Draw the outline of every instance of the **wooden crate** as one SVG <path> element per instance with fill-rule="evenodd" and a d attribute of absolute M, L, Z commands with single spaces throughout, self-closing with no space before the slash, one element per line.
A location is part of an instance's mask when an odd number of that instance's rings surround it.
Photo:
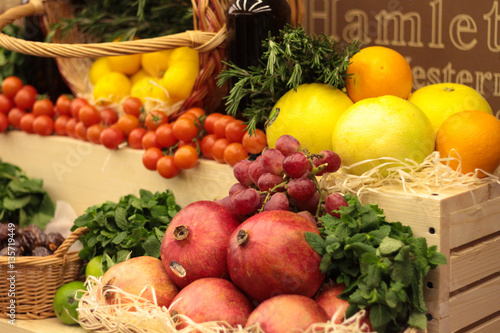
<path fill-rule="evenodd" d="M 466 332 L 487 333 L 500 332 L 500 184 L 492 183 L 473 187 L 450 190 L 445 192 L 412 194 L 405 193 L 399 188 L 385 188 L 377 193 L 367 192 L 360 195 L 361 203 L 377 203 L 384 211 L 389 222 L 399 221 L 411 226 L 416 236 L 424 236 L 430 245 L 438 245 L 439 251 L 447 255 L 448 263 L 431 272 L 426 279 L 425 292 L 426 301 L 429 312 L 428 333 Z"/>

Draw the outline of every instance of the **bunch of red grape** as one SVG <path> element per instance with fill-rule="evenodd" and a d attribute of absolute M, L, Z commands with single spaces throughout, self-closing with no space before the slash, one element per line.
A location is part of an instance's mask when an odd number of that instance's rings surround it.
<path fill-rule="evenodd" d="M 343 197 L 338 193 L 329 194 L 322 190 L 318 184 L 317 177 L 327 173 L 335 172 L 340 168 L 341 160 L 338 154 L 329 150 L 324 150 L 317 154 L 310 154 L 307 150 L 303 150 L 299 141 L 291 135 L 283 135 L 276 141 L 275 148 L 267 148 L 254 160 L 243 160 L 234 165 L 233 172 L 237 182 L 230 188 L 228 196 L 219 200 L 219 203 L 229 207 L 236 215 L 243 217 L 251 215 L 261 211 L 276 210 L 284 210 L 297 212 L 313 218 L 321 216 L 326 212 L 334 215 L 341 205 L 348 206 Z"/>

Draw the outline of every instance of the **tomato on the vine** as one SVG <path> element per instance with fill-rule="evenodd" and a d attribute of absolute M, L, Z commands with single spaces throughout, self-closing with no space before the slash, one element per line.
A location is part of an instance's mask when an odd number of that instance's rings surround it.
<path fill-rule="evenodd" d="M 34 133 L 33 126 L 33 124 L 35 117 L 32 113 L 27 113 L 23 115 L 20 120 L 20 126 L 21 130 L 27 133 Z"/>
<path fill-rule="evenodd" d="M 41 115 L 35 117 L 34 121 L 33 122 L 33 131 L 37 134 L 43 136 L 48 136 L 52 134 L 54 130 L 54 122 L 51 116 L 45 114 L 41 114 Z"/>
<path fill-rule="evenodd" d="M 19 129 L 20 129 L 20 124 L 21 118 L 27 113 L 24 110 L 17 107 L 13 107 L 8 113 L 7 115 L 9 122 L 14 128 Z"/>
<path fill-rule="evenodd" d="M 188 109 L 187 109 L 185 113 L 188 114 L 193 114 L 198 118 L 200 118 L 204 116 L 205 114 L 205 110 L 203 108 L 199 107 L 192 107 Z"/>
<path fill-rule="evenodd" d="M 37 92 L 36 88 L 30 85 L 24 85 L 16 94 L 14 97 L 14 104 L 18 107 L 25 110 L 31 109 L 36 101 L 38 92 Z"/>
<path fill-rule="evenodd" d="M 225 163 L 224 158 L 224 151 L 229 144 L 229 141 L 225 138 L 218 138 L 214 143 L 212 146 L 211 152 L 214 160 L 215 160 L 220 163 Z"/>
<path fill-rule="evenodd" d="M 85 105 L 87 105 L 89 104 L 87 100 L 85 98 L 79 97 L 77 97 L 72 100 L 70 108 L 71 112 L 71 115 L 77 120 L 78 120 L 79 112 L 80 108 Z"/>
<path fill-rule="evenodd" d="M 48 98 L 41 98 L 43 99 L 36 100 L 33 105 L 32 109 L 32 113 L 36 116 L 45 115 L 52 117 L 54 116 L 54 105 L 52 101 Z"/>
<path fill-rule="evenodd" d="M 125 137 L 123 133 L 120 129 L 113 126 L 103 129 L 103 130 L 100 135 L 100 140 L 101 142 L 106 148 L 111 149 L 117 149 L 122 142 L 124 141 Z"/>
<path fill-rule="evenodd" d="M 3 94 L 0 94 L 0 113 L 6 114 L 12 109 L 13 105 L 13 103 L 11 99 L 7 97 Z"/>
<path fill-rule="evenodd" d="M 68 135 L 66 131 L 66 125 L 68 121 L 70 118 L 70 116 L 68 115 L 61 114 L 55 118 L 54 125 L 54 131 L 57 135 L 62 136 L 66 136 Z"/>
<path fill-rule="evenodd" d="M 6 131 L 9 125 L 9 121 L 7 115 L 3 113 L 0 113 L 0 133 L 2 133 Z"/>
<path fill-rule="evenodd" d="M 241 143 L 237 142 L 233 142 L 228 145 L 224 151 L 223 156 L 224 161 L 228 164 L 228 165 L 233 166 L 238 162 L 247 159 L 249 155 L 247 151 L 246 151 Z"/>
<path fill-rule="evenodd" d="M 75 126 L 75 132 L 76 138 L 84 141 L 88 141 L 87 135 L 87 131 L 88 127 L 81 121 L 77 121 L 76 125 Z"/>
<path fill-rule="evenodd" d="M 212 134 L 214 133 L 214 125 L 217 120 L 221 117 L 225 115 L 224 114 L 215 112 L 217 113 L 212 113 L 206 116 L 205 120 L 204 121 L 204 127 L 207 133 Z"/>
<path fill-rule="evenodd" d="M 54 110 L 57 115 L 62 115 L 71 116 L 71 107 L 72 99 L 67 95 L 60 95 L 57 99 L 55 104 L 55 108 Z"/>
<path fill-rule="evenodd" d="M 102 132 L 105 128 L 105 126 L 99 123 L 97 123 L 89 126 L 86 132 L 87 137 L 88 141 L 89 141 L 95 144 L 101 144 L 101 141 L 100 136 Z"/>
<path fill-rule="evenodd" d="M 7 97 L 11 99 L 13 99 L 16 94 L 23 86 L 24 85 L 22 81 L 19 77 L 15 76 L 8 76 L 2 81 L 2 85 L 1 86 L 3 94 Z"/>
<path fill-rule="evenodd" d="M 198 135 L 199 131 L 199 127 L 196 125 L 194 120 L 187 118 L 182 118 L 177 119 L 173 124 L 173 133 L 175 137 L 179 140 L 189 141 L 193 139 Z"/>
<path fill-rule="evenodd" d="M 215 135 L 219 138 L 225 138 L 225 131 L 226 127 L 229 123 L 235 119 L 233 116 L 227 115 L 223 115 L 223 116 L 216 120 L 214 124 L 213 130 Z"/>
<path fill-rule="evenodd" d="M 138 118 L 134 115 L 130 114 L 124 114 L 119 117 L 116 126 L 126 135 L 124 136 L 128 136 L 131 131 L 135 128 L 137 128 L 140 126 L 140 122 Z"/>
<path fill-rule="evenodd" d="M 147 131 L 146 129 L 141 127 L 137 127 L 130 132 L 127 138 L 128 145 L 132 148 L 135 149 L 143 149 L 142 140 Z"/>
<path fill-rule="evenodd" d="M 244 134 L 242 141 L 243 147 L 251 154 L 258 154 L 262 152 L 267 146 L 267 140 L 266 135 L 263 131 L 259 129 L 255 129 L 255 131 L 250 135 L 248 131 Z"/>
<path fill-rule="evenodd" d="M 129 96 L 123 101 L 122 106 L 123 110 L 125 114 L 130 114 L 135 116 L 138 118 L 140 117 L 142 106 L 142 102 L 140 98 L 133 96 Z"/>
<path fill-rule="evenodd" d="M 198 163 L 198 155 L 197 150 L 193 147 L 189 145 L 185 145 L 180 147 L 175 151 L 174 156 L 174 162 L 177 167 L 181 169 L 190 169 L 195 167 Z"/>
<path fill-rule="evenodd" d="M 230 142 L 242 142 L 242 139 L 246 130 L 246 125 L 243 121 L 238 119 L 233 119 L 235 120 L 230 121 L 225 128 L 225 136 L 228 140 Z"/>
<path fill-rule="evenodd" d="M 156 135 L 155 140 L 161 147 L 163 147 L 167 148 L 172 146 L 178 142 L 178 138 L 174 135 L 173 125 L 170 123 L 166 123 L 168 124 L 163 124 L 158 127 L 155 132 Z"/>
<path fill-rule="evenodd" d="M 155 130 L 162 124 L 167 123 L 169 122 L 167 114 L 163 111 L 154 109 L 147 114 L 145 118 L 145 122 L 144 122 L 147 129 L 151 130 Z"/>
<path fill-rule="evenodd" d="M 73 138 L 77 138 L 76 133 L 76 126 L 77 122 L 78 122 L 76 118 L 71 117 L 66 123 L 66 125 L 65 127 L 67 135 Z"/>
<path fill-rule="evenodd" d="M 153 170 L 152 171 L 156 170 L 158 160 L 164 155 L 161 149 L 160 149 L 156 147 L 150 147 L 144 151 L 142 158 L 143 165 L 149 170 Z"/>
<path fill-rule="evenodd" d="M 101 119 L 100 113 L 96 107 L 92 105 L 86 104 L 88 105 L 82 105 L 79 110 L 77 119 L 80 121 L 87 127 L 91 126 L 91 125 L 99 123 Z"/>
<path fill-rule="evenodd" d="M 213 156 L 212 151 L 212 147 L 217 139 L 216 135 L 214 134 L 208 134 L 202 138 L 200 145 L 200 149 L 204 157 L 208 159 L 214 159 Z"/>
<path fill-rule="evenodd" d="M 150 130 L 145 133 L 142 139 L 142 143 L 143 149 L 147 149 L 153 147 L 155 147 L 161 149 L 162 147 L 156 140 L 156 131 L 152 130 Z"/>
<path fill-rule="evenodd" d="M 176 166 L 174 161 L 174 157 L 169 155 L 163 155 L 157 162 L 156 168 L 159 174 L 163 177 L 169 179 L 173 178 L 179 174 L 180 173 L 180 169 Z"/>
<path fill-rule="evenodd" d="M 108 126 L 115 124 L 118 120 L 118 116 L 117 111 L 110 107 L 106 107 L 100 110 L 100 121 L 103 125 Z"/>

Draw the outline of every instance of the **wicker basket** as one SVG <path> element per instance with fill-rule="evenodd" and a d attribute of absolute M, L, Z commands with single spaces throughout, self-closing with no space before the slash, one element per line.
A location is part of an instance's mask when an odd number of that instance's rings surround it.
<path fill-rule="evenodd" d="M 8 307 L 15 299 L 15 319 L 41 319 L 55 316 L 53 309 L 53 298 L 58 288 L 64 284 L 79 279 L 82 272 L 83 263 L 77 252 L 68 252 L 69 248 L 86 232 L 87 228 L 79 228 L 70 234 L 54 254 L 46 257 L 14 257 L 15 261 L 9 260 L 9 257 L 0 256 L 0 271 L 8 277 L 14 276 L 15 280 L 10 281 L 3 277 L 0 281 L 0 318 L 9 318 L 10 311 Z"/>
<path fill-rule="evenodd" d="M 216 86 L 215 79 L 222 69 L 222 62 L 225 58 L 225 48 L 224 44 L 226 35 L 225 22 L 227 5 L 231 0 L 192 0 L 195 30 L 166 36 L 116 43 L 86 43 L 85 38 L 77 31 L 73 31 L 62 39 L 55 38 L 53 43 L 31 42 L 10 37 L 4 34 L 0 34 L 0 46 L 16 52 L 43 57 L 55 57 L 61 74 L 74 94 L 78 96 L 88 96 L 92 90 L 88 75 L 93 58 L 108 56 L 144 53 L 176 48 L 182 46 L 187 46 L 198 50 L 200 57 L 200 70 L 191 94 L 184 102 L 179 110 L 184 110 L 192 106 L 203 106 L 208 113 L 215 111 L 221 106 L 222 99 L 227 93 L 227 87 L 220 88 Z M 12 8 L 0 15 L 0 29 L 17 19 L 36 14 L 43 15 L 47 26 L 55 22 L 61 17 L 70 17 L 73 11 L 68 0 L 31 0 L 29 3 Z M 286 0 L 290 3 L 292 10 L 292 23 L 297 24 L 303 15 L 303 9 L 302 0 Z"/>

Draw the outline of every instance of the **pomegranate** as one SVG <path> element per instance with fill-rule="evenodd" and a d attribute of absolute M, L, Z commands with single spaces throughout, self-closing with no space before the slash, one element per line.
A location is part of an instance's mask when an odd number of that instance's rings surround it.
<path fill-rule="evenodd" d="M 179 314 L 186 316 L 190 319 L 197 323 L 210 322 L 217 321 L 226 323 L 232 327 L 239 325 L 243 326 L 246 322 L 253 308 L 249 300 L 233 283 L 228 280 L 219 278 L 202 278 L 193 282 L 181 290 L 174 299 L 170 310 L 172 315 Z M 181 317 L 174 317 L 179 319 L 177 329 L 181 329 L 187 326 L 187 322 Z"/>
<path fill-rule="evenodd" d="M 161 259 L 169 276 L 180 289 L 200 278 L 208 277 L 229 278 L 227 263 L 227 245 L 231 234 L 240 223 L 236 216 L 226 207 L 213 201 L 196 201 L 184 207 L 175 215 L 166 231 L 162 241 L 161 250 Z"/>
<path fill-rule="evenodd" d="M 315 295 L 324 280 L 324 274 L 320 272 L 319 267 L 321 256 L 310 247 L 305 237 L 305 232 L 311 232 L 319 234 L 318 228 L 308 219 L 296 213 L 288 211 L 264 211 L 249 218 L 236 229 L 231 236 L 228 248 L 228 267 L 232 281 L 250 297 L 260 302 L 280 294 L 296 294 L 311 297 Z"/>
<path fill-rule="evenodd" d="M 342 283 L 338 284 L 330 281 L 329 283 L 325 283 L 320 290 L 316 298 L 316 302 L 323 308 L 329 317 L 335 324 L 339 324 L 343 322 L 345 315 L 346 311 L 350 305 L 348 301 L 338 297 L 343 291 L 346 286 Z M 367 311 L 360 321 L 361 326 L 360 327 L 361 331 L 366 332 L 372 332 L 372 328 L 369 319 L 369 312 Z"/>
<path fill-rule="evenodd" d="M 143 298 L 148 301 L 152 302 L 157 301 L 157 305 L 168 307 L 179 291 L 177 287 L 170 279 L 160 259 L 148 256 L 142 256 L 129 259 L 110 267 L 104 274 L 101 279 L 103 286 L 102 290 L 105 301 L 109 304 L 126 304 L 133 301 L 123 294 L 113 289 L 118 288 L 123 291 Z"/>
<path fill-rule="evenodd" d="M 277 333 L 300 332 L 305 330 L 315 323 L 327 322 L 329 318 L 324 309 L 316 302 L 311 298 L 300 295 L 279 295 L 268 299 L 260 304 L 250 315 L 244 327 L 249 327 L 258 323 L 261 329 L 267 333 Z"/>

